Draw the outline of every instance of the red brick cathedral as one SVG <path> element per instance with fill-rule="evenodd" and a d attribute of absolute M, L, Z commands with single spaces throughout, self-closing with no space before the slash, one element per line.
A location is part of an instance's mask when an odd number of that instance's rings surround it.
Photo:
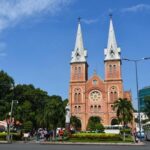
<path fill-rule="evenodd" d="M 72 56 L 70 65 L 71 69 L 70 85 L 69 92 L 69 102 L 71 109 L 71 116 L 77 116 L 81 121 L 82 126 L 81 128 L 82 130 L 86 130 L 89 118 L 92 116 L 98 116 L 102 119 L 102 123 L 104 126 L 107 125 L 111 125 L 113 120 L 116 119 L 116 112 L 112 109 L 113 107 L 114 102 L 119 98 L 126 98 L 130 100 L 131 100 L 131 93 L 128 91 L 124 91 L 123 88 L 123 83 L 121 73 L 121 58 L 120 56 L 121 50 L 117 45 L 115 34 L 112 21 L 112 19 L 110 16 L 110 23 L 109 30 L 107 47 L 104 51 L 104 58 L 105 74 L 105 78 L 104 80 L 99 77 L 95 72 L 94 75 L 88 79 L 88 70 L 87 55 L 87 51 L 84 47 L 81 28 L 80 20 L 79 19 L 76 38 L 75 47 L 73 51 L 72 52 Z"/>

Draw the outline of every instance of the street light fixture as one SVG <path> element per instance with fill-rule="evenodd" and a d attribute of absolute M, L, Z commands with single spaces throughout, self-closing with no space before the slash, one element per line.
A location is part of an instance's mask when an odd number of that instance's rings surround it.
<path fill-rule="evenodd" d="M 134 59 L 122 58 L 122 60 L 134 62 L 135 67 L 136 79 L 136 87 L 137 93 L 138 107 L 138 121 L 139 127 L 140 137 L 140 141 L 141 139 L 141 122 L 140 109 L 140 103 L 139 94 L 138 90 L 139 92 L 138 79 L 138 72 L 137 63 L 140 61 L 145 60 L 149 60 L 150 58 L 150 57 L 143 57 L 145 58 L 138 59 Z"/>

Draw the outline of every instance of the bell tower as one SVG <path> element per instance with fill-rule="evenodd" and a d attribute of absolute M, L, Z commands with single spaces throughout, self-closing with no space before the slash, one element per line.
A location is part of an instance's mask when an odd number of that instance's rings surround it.
<path fill-rule="evenodd" d="M 122 80 L 121 73 L 121 60 L 120 56 L 121 50 L 117 45 L 114 29 L 113 27 L 112 16 L 110 16 L 110 24 L 109 28 L 108 41 L 107 47 L 108 48 L 104 49 L 105 59 L 104 58 L 105 67 L 105 79 L 106 81 L 113 80 Z"/>
<path fill-rule="evenodd" d="M 84 49 L 83 39 L 82 35 L 80 19 L 79 17 L 78 21 L 78 25 L 76 38 L 75 47 L 73 51 L 72 52 L 72 56 L 70 64 L 71 69 L 70 74 L 70 86 L 69 99 L 69 103 L 71 107 L 71 116 L 76 116 L 81 120 L 81 124 L 84 125 L 85 123 L 85 103 L 85 91 L 86 83 L 88 79 L 88 66 L 86 58 L 87 58 L 87 50 Z M 82 130 L 84 130 L 87 128 L 82 126 Z"/>
<path fill-rule="evenodd" d="M 104 58 L 105 70 L 105 86 L 107 98 L 107 124 L 111 125 L 111 120 L 114 118 L 116 118 L 116 113 L 113 109 L 113 105 L 116 100 L 118 100 L 118 98 L 123 98 L 123 83 L 121 75 L 121 60 L 120 53 L 121 55 L 121 50 L 117 45 L 115 34 L 115 33 L 112 20 L 112 16 L 110 16 L 110 23 L 109 27 L 108 40 L 107 47 L 108 48 L 104 49 L 105 60 Z"/>

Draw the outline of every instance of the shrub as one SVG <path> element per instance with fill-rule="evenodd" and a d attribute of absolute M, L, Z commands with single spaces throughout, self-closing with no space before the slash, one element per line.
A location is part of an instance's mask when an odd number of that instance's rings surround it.
<path fill-rule="evenodd" d="M 20 133 L 10 133 L 11 136 L 12 134 L 12 139 L 15 141 L 21 140 L 22 137 L 21 137 Z M 8 138 L 6 138 L 8 134 L 6 133 L 0 133 L 0 141 L 4 140 L 4 141 Z"/>
<path fill-rule="evenodd" d="M 83 139 L 95 140 L 102 141 L 121 141 L 122 139 L 119 134 L 113 134 L 99 133 L 79 133 L 71 135 L 71 137 L 69 138 L 76 139 L 80 139 L 78 140 Z"/>

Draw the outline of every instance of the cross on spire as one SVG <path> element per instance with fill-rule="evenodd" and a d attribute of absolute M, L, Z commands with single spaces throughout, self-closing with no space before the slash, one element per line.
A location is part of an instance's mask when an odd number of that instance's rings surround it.
<path fill-rule="evenodd" d="M 81 17 L 78 17 L 78 21 L 80 24 L 81 18 Z"/>
<path fill-rule="evenodd" d="M 111 20 L 112 18 L 112 13 L 109 13 L 109 16 Z"/>

